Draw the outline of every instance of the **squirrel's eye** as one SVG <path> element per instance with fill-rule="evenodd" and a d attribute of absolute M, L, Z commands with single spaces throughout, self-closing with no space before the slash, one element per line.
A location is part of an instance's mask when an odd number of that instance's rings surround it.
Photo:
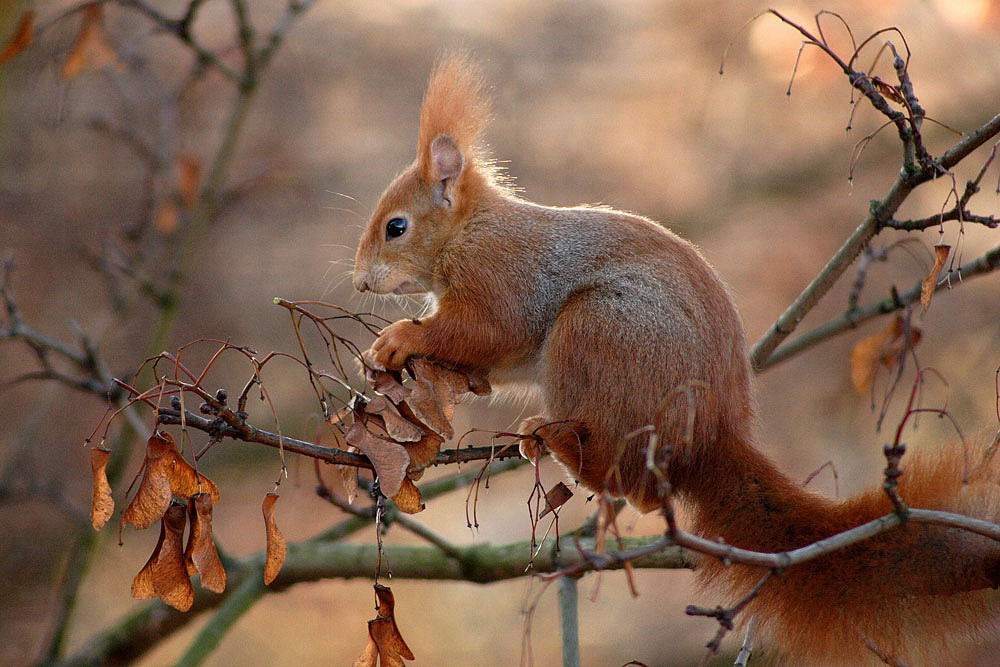
<path fill-rule="evenodd" d="M 397 238 L 404 234 L 407 229 L 407 221 L 403 218 L 392 218 L 386 225 L 386 235 L 387 239 Z"/>

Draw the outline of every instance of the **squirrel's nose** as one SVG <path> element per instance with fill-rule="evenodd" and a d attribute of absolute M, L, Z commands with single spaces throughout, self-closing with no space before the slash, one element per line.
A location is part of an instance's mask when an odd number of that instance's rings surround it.
<path fill-rule="evenodd" d="M 361 292 L 365 292 L 369 290 L 370 286 L 367 277 L 356 275 L 354 275 L 353 283 L 357 291 Z"/>

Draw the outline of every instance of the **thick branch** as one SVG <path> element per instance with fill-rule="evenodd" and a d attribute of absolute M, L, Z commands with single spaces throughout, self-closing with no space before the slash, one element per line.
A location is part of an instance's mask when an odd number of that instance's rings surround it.
<path fill-rule="evenodd" d="M 185 614 L 167 607 L 159 602 L 146 605 L 90 641 L 79 653 L 60 664 L 67 665 L 103 664 L 125 664 L 133 661 L 192 619 L 197 612 L 217 607 L 241 589 L 247 579 L 262 577 L 264 554 L 257 554 L 230 569 L 233 575 L 225 594 L 215 595 L 198 589 L 192 610 Z M 487 583 L 523 577 L 532 549 L 528 540 L 500 546 L 482 544 L 461 548 L 462 560 L 445 556 L 436 547 L 393 545 L 383 545 L 384 555 L 392 565 L 394 578 L 469 581 Z M 377 545 L 311 541 L 307 543 L 289 545 L 288 555 L 280 575 L 266 592 L 281 591 L 295 584 L 329 578 L 371 577 L 376 556 Z M 633 561 L 633 567 L 661 569 L 693 567 L 693 560 L 682 549 L 660 547 L 658 551 Z M 572 536 L 562 538 L 559 564 L 576 564 L 584 558 L 573 545 Z M 550 549 L 543 549 L 533 560 L 535 572 L 554 572 L 558 567 Z M 633 548 L 649 542 L 661 542 L 661 538 L 626 538 L 626 548 Z M 589 549 L 594 549 L 594 539 L 583 539 L 582 544 Z"/>

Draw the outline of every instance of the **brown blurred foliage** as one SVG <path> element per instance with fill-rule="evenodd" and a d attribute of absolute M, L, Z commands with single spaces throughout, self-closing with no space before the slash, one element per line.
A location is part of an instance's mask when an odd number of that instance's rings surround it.
<path fill-rule="evenodd" d="M 735 292 L 751 340 L 756 340 L 815 273 L 896 175 L 896 145 L 888 132 L 872 141 L 847 184 L 853 144 L 882 120 L 862 109 L 845 138 L 851 91 L 833 66 L 814 51 L 804 51 L 790 99 L 784 95 L 800 39 L 775 20 L 760 20 L 736 38 L 722 79 L 717 74 L 723 48 L 761 5 L 748 1 L 426 2 L 415 0 L 363 3 L 324 0 L 294 27 L 264 80 L 239 140 L 227 184 L 233 195 L 216 221 L 189 244 L 177 320 L 166 349 L 209 335 L 264 350 L 294 347 L 292 333 L 270 298 L 321 298 L 353 308 L 372 307 L 387 318 L 419 312 L 417 304 L 364 303 L 345 280 L 359 229 L 385 183 L 412 158 L 420 97 L 431 63 L 444 48 L 467 47 L 480 58 L 494 87 L 496 119 L 487 134 L 493 150 L 528 198 L 554 206 L 599 201 L 658 219 L 699 245 Z M 14 253 L 12 288 L 23 315 L 44 333 L 70 340 L 85 331 L 115 375 L 128 377 L 146 356 L 155 307 L 141 287 L 168 276 L 110 276 L 125 254 L 166 255 L 223 129 L 234 87 L 215 73 L 189 87 L 177 107 L 163 108 L 163 92 L 184 85 L 192 55 L 133 13 L 110 7 L 90 24 L 91 60 L 75 62 L 81 19 L 51 23 L 70 1 L 5 3 L 0 9 L 0 42 L 16 32 L 24 10 L 35 10 L 34 41 L 0 68 L 0 252 Z M 90 481 L 82 442 L 105 409 L 97 400 L 58 383 L 35 381 L 0 392 L 0 571 L 17 575 L 0 577 L 0 663 L 30 663 L 47 642 L 68 536 L 89 517 Z M 760 440 L 783 469 L 800 478 L 832 458 L 845 496 L 879 481 L 882 442 L 869 396 L 851 390 L 850 353 L 859 340 L 884 328 L 875 322 L 765 373 L 759 380 Z M 805 22 L 821 7 L 842 12 L 859 34 L 896 24 L 914 52 L 909 71 L 929 116 L 958 129 L 973 129 L 994 113 L 1000 94 L 1000 10 L 990 1 L 866 1 L 786 4 L 786 13 Z M 304 585 L 266 598 L 230 631 L 208 664 L 349 664 L 366 645 L 360 629 L 371 615 L 369 581 Z M 584 664 L 689 664 L 716 629 L 712 620 L 683 618 L 683 605 L 692 598 L 688 573 L 636 571 L 637 600 L 631 599 L 622 574 L 604 573 L 597 601 L 580 603 Z M 516 664 L 521 654 L 522 581 L 491 585 L 393 582 L 400 609 L 421 611 L 406 618 L 407 638 L 422 664 Z M 937 296 L 921 322 L 920 359 L 948 376 L 949 409 L 968 430 L 991 426 L 1000 334 L 997 277 Z M 226 442 L 215 446 L 200 468 L 229 493 L 213 521 L 215 540 L 239 556 L 263 548 L 257 504 L 281 466 L 274 451 Z M 523 509 L 534 473 L 523 471 L 497 479 L 478 501 L 478 533 L 465 528 L 463 493 L 438 499 L 419 516 L 454 542 L 523 540 L 532 530 Z M 98 561 L 85 582 L 70 632 L 69 651 L 132 607 L 128 585 L 156 538 L 128 531 L 124 550 L 105 532 Z M 290 542 L 336 521 L 338 512 L 313 494 L 309 466 L 291 458 L 280 523 Z M 315 431 L 316 408 L 304 375 L 272 374 L 268 384 L 284 429 Z M 901 255 L 872 270 L 865 294 L 882 297 L 896 280 L 907 286 L 929 275 L 934 254 Z M 456 410 L 458 434 L 473 425 L 504 430 L 517 423 L 523 405 L 480 401 Z M 555 664 L 559 650 L 553 598 L 537 610 L 532 638 L 535 664 Z M 210 49 L 230 43 L 234 26 L 227 3 L 209 2 L 193 30 Z M 928 249 L 942 240 L 972 259 L 997 241 L 984 229 L 918 234 Z M 33 367 L 23 347 L 0 343 L 0 383 Z M 941 210 L 949 185 L 941 182 L 907 203 L 906 213 L 921 217 Z M 850 285 L 839 285 L 810 316 L 806 326 L 843 313 Z M 143 664 L 162 664 L 176 657 L 193 635 L 188 630 L 155 650 Z M 580 493 L 560 510 L 566 526 L 575 525 L 594 510 Z M 618 523 L 638 534 L 659 529 L 659 522 L 625 512 Z M 250 2 L 252 20 L 269 25 L 282 3 Z M 157 223 L 137 250 L 121 242 L 148 218 Z M 911 440 L 951 437 L 945 427 L 926 419 Z M 926 140 L 937 151 L 954 141 L 946 129 L 926 127 Z M 996 664 L 1000 646 L 985 646 L 967 664 Z M 549 461 L 541 469 L 548 489 L 563 476 Z M 997 198 L 986 187 L 977 205 L 998 212 Z M 148 180 L 150 158 L 170 177 Z M 155 4 L 170 14 L 186 4 L 173 0 Z M 270 418 L 267 407 L 254 407 L 261 424 Z M 162 154 L 144 155 L 137 145 L 155 146 Z M 813 481 L 832 495 L 833 481 Z M 346 331 L 364 345 L 366 332 Z"/>

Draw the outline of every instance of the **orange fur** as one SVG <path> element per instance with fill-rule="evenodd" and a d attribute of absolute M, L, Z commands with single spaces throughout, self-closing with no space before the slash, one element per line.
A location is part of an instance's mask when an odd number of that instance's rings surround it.
<path fill-rule="evenodd" d="M 880 490 L 838 503 L 813 495 L 783 476 L 752 444 L 752 390 L 743 329 L 731 297 L 714 271 L 693 246 L 650 220 L 605 208 L 551 208 L 521 200 L 493 180 L 478 143 L 489 112 L 478 71 L 462 57 L 437 65 L 423 104 L 417 160 L 385 190 L 359 243 L 353 282 L 360 291 L 431 293 L 437 309 L 421 321 L 403 320 L 388 326 L 372 346 L 374 362 L 398 369 L 415 354 L 487 374 L 497 388 L 530 388 L 541 398 L 543 413 L 524 422 L 521 433 L 534 433 L 568 472 L 587 487 L 623 496 L 647 512 L 660 505 L 659 484 L 646 467 L 646 437 L 626 437 L 646 425 L 654 425 L 674 495 L 693 506 L 697 533 L 751 550 L 778 551 L 799 547 L 869 520 L 892 510 Z M 858 662 L 869 656 L 859 633 L 900 656 L 922 655 L 910 640 L 930 627 L 930 648 L 946 645 L 938 633 L 973 634 L 996 618 L 992 598 L 976 590 L 1000 584 L 1000 544 L 951 529 L 912 524 L 792 569 L 764 587 L 752 610 L 792 661 Z M 951 509 L 994 521 L 1000 513 L 998 464 L 990 463 L 969 484 L 962 484 L 964 453 L 948 448 L 935 457 L 908 455 L 900 494 L 915 507 Z M 738 597 L 758 579 L 762 572 L 708 561 L 699 575 L 707 586 L 721 587 Z M 406 233 L 390 236 L 389 221 L 405 221 Z M 522 448 L 530 452 L 538 443 L 526 438 Z"/>

